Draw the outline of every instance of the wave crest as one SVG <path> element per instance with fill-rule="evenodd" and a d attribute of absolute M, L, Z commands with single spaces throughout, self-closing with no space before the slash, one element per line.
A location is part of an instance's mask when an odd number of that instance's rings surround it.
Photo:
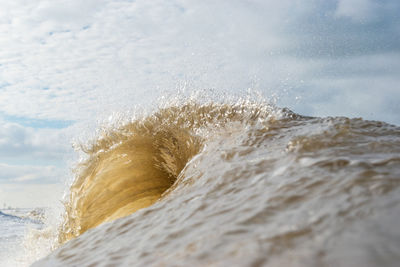
<path fill-rule="evenodd" d="M 76 178 L 71 187 L 69 200 L 65 205 L 66 210 L 65 219 L 59 234 L 59 242 L 63 243 L 102 223 L 126 216 L 159 200 L 166 191 L 173 185 L 181 171 L 190 159 L 199 152 L 212 129 L 219 129 L 228 123 L 235 122 L 253 123 L 270 118 L 272 106 L 246 103 L 228 104 L 207 104 L 187 103 L 185 104 L 164 108 L 149 116 L 106 131 L 94 141 L 92 145 L 83 149 L 88 156 L 87 160 L 78 166 Z"/>

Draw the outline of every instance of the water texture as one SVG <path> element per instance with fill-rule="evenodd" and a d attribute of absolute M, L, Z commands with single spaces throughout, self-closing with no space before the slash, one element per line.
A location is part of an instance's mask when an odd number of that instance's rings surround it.
<path fill-rule="evenodd" d="M 105 130 L 90 144 L 83 148 L 88 158 L 78 166 L 58 238 L 59 248 L 32 266 L 285 266 L 397 266 L 400 259 L 400 188 L 400 127 L 381 122 L 341 117 L 331 118 L 306 117 L 263 103 L 240 101 L 232 104 L 189 102 L 162 108 L 149 116 L 137 119 L 118 127 Z"/>

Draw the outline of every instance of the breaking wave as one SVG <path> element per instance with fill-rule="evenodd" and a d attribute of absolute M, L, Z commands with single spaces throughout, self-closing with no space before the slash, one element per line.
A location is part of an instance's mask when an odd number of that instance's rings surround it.
<path fill-rule="evenodd" d="M 104 130 L 91 144 L 82 147 L 88 158 L 76 168 L 76 178 L 71 187 L 63 224 L 59 234 L 60 248 L 33 266 L 49 266 L 132 265 L 136 266 L 159 265 L 207 265 L 224 266 L 231 264 L 246 266 L 323 266 L 327 265 L 394 266 L 399 261 L 400 235 L 397 225 L 400 215 L 400 128 L 383 122 L 344 118 L 318 118 L 301 116 L 265 103 L 245 101 L 228 104 L 211 103 L 205 104 L 188 101 L 186 103 L 162 108 L 150 115 Z"/>
<path fill-rule="evenodd" d="M 89 157 L 86 161 L 78 166 L 78 175 L 71 188 L 70 199 L 66 206 L 66 220 L 60 233 L 60 243 L 64 242 L 102 223 L 126 216 L 159 200 L 166 191 L 174 184 L 182 170 L 192 157 L 199 153 L 207 139 L 211 129 L 217 131 L 228 123 L 236 122 L 250 124 L 270 117 L 271 106 L 262 107 L 243 103 L 234 105 L 212 104 L 202 105 L 194 103 L 188 103 L 181 106 L 175 106 L 162 109 L 148 117 L 131 122 L 116 129 L 106 130 L 91 146 L 82 148 Z"/>

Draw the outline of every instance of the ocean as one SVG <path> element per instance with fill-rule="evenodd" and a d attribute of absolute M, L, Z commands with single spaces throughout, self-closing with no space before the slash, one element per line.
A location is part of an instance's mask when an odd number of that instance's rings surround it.
<path fill-rule="evenodd" d="M 120 120 L 113 125 L 99 129 L 97 136 L 81 145 L 81 151 L 87 156 L 75 166 L 73 183 L 66 189 L 65 210 L 57 219 L 46 220 L 46 211 L 38 212 L 27 211 L 17 214 L 12 210 L 0 212 L 0 228 L 7 235 L 0 240 L 1 258 L 13 259 L 17 266 L 156 266 L 398 266 L 400 256 L 400 127 L 383 122 L 343 117 L 311 117 L 299 115 L 261 100 L 211 101 L 202 102 L 192 99 L 159 107 L 152 113 Z M 11 256 L 16 250 L 24 251 L 25 258 Z"/>
<path fill-rule="evenodd" d="M 40 252 L 28 244 L 29 241 L 39 241 L 39 239 L 33 236 L 35 232 L 43 234 L 45 225 L 44 219 L 45 213 L 45 209 L 41 208 L 32 209 L 22 208 L 5 208 L 0 211 L 0 266 L 26 266 L 31 261 L 41 256 Z"/>

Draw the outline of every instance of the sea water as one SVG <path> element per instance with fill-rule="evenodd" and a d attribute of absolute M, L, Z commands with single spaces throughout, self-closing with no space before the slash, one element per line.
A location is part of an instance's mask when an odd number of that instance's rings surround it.
<path fill-rule="evenodd" d="M 8 208 L 0 210 L 0 266 L 26 266 L 29 261 L 29 252 L 25 251 L 25 241 L 29 234 L 36 230 L 42 230 L 44 226 L 43 217 L 44 217 L 45 209 L 41 208 L 32 209 L 22 208 Z M 34 260 L 35 259 L 34 255 L 32 255 Z"/>
<path fill-rule="evenodd" d="M 243 100 L 227 103 L 212 102 L 202 103 L 191 100 L 184 103 L 167 105 L 146 116 L 133 118 L 116 126 L 100 129 L 98 136 L 81 147 L 87 157 L 76 166 L 76 173 L 57 232 L 57 240 L 52 252 L 33 266 L 311 266 L 398 266 L 400 259 L 400 127 L 383 122 L 343 117 L 307 117 L 261 102 Z"/>

